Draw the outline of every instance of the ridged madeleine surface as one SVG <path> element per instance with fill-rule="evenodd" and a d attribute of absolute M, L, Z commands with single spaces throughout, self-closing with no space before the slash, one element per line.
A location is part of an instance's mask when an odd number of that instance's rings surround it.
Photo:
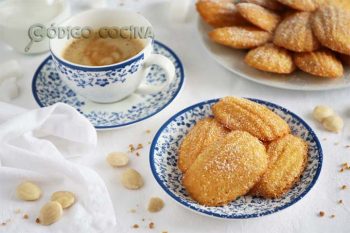
<path fill-rule="evenodd" d="M 326 1 L 324 0 L 277 0 L 281 3 L 290 7 L 291 8 L 302 11 L 313 11 L 315 10 Z"/>
<path fill-rule="evenodd" d="M 184 172 L 189 168 L 196 159 L 199 154 L 208 146 L 213 143 L 223 138 L 229 131 L 228 129 L 224 128 L 224 126 L 219 123 L 213 118 L 206 118 L 197 122 L 197 123 L 186 136 L 183 141 L 179 149 L 178 166 L 181 171 Z"/>
<path fill-rule="evenodd" d="M 210 32 L 209 31 L 209 36 L 211 40 L 217 43 L 237 49 L 243 49 L 254 48 L 263 44 L 267 43 L 272 37 L 271 33 L 262 30 L 252 26 L 235 26 L 233 27 L 229 27 L 217 28 Z"/>
<path fill-rule="evenodd" d="M 335 6 L 339 7 L 343 9 L 350 10 L 350 1 L 348 0 L 326 0 L 326 4 L 334 5 Z"/>
<path fill-rule="evenodd" d="M 285 48 L 292 51 L 299 52 L 310 52 L 316 50 L 321 46 L 317 39 L 313 34 L 311 24 L 311 13 L 307 12 L 300 12 L 289 16 L 282 21 L 277 28 L 275 32 L 273 41 L 275 45 Z"/>
<path fill-rule="evenodd" d="M 199 0 L 196 4 L 197 10 L 203 20 L 210 25 L 214 27 L 222 27 L 240 25 L 248 23 L 244 19 L 238 12 L 233 2 L 229 0 Z"/>
<path fill-rule="evenodd" d="M 290 74 L 296 69 L 291 52 L 283 48 L 276 46 L 271 43 L 269 43 L 256 48 L 249 51 L 245 58 L 245 62 L 250 66 L 259 70 L 275 73 L 282 74 Z"/>
<path fill-rule="evenodd" d="M 258 138 L 262 141 L 272 141 L 289 133 L 290 129 L 287 123 L 283 119 L 266 107 L 254 102 L 243 98 L 233 97 L 225 97 L 211 107 L 214 115 L 217 120 L 228 128 L 234 130 L 239 130 L 246 131 Z"/>
<path fill-rule="evenodd" d="M 251 3 L 262 6 L 263 7 L 272 10 L 280 11 L 284 9 L 286 7 L 280 3 L 276 0 L 240 0 L 239 3 Z"/>
<path fill-rule="evenodd" d="M 281 17 L 277 14 L 272 11 L 258 5 L 251 3 L 238 3 L 236 6 L 239 13 L 248 21 L 258 27 L 264 30 L 271 32 L 273 31 L 281 20 Z"/>
<path fill-rule="evenodd" d="M 319 51 L 310 52 L 302 53 L 296 53 L 294 56 L 294 61 L 298 68 L 302 70 L 307 73 L 317 76 L 327 78 L 337 78 L 342 77 L 344 73 L 344 69 L 342 63 L 337 58 L 333 52 L 329 50 L 321 50 Z"/>
<path fill-rule="evenodd" d="M 190 196 L 202 205 L 211 206 L 220 206 L 232 201 L 245 194 L 255 185 L 265 171 L 268 165 L 268 157 L 264 145 L 256 138 L 246 132 L 238 131 L 233 131 L 217 142 L 208 147 L 200 154 L 192 165 L 183 176 L 183 184 Z"/>
<path fill-rule="evenodd" d="M 313 15 L 312 20 L 312 28 L 315 35 L 322 45 L 340 53 L 350 55 L 350 11 L 342 9 L 338 7 L 331 5 L 321 6 Z"/>
<path fill-rule="evenodd" d="M 307 163 L 308 144 L 300 138 L 292 135 L 288 135 L 269 144 L 267 151 L 271 159 L 267 171 L 262 178 L 250 192 L 250 194 L 267 198 L 278 198 L 288 192 L 299 179 L 305 168 Z"/>

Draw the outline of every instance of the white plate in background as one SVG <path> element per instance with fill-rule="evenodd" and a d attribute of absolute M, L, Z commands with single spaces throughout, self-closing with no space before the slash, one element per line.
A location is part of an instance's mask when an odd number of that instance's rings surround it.
<path fill-rule="evenodd" d="M 198 17 L 197 28 L 199 36 L 204 46 L 212 57 L 221 65 L 232 72 L 246 79 L 265 85 L 284 89 L 308 91 L 314 91 L 338 89 L 350 87 L 350 67 L 345 68 L 345 73 L 344 78 L 336 79 L 335 80 L 308 75 L 300 70 L 288 75 L 282 75 L 265 72 L 257 70 L 249 66 L 244 62 L 244 58 L 248 50 L 237 50 L 217 44 L 211 41 L 208 36 L 208 32 L 212 30 L 210 26 L 206 24 Z"/>

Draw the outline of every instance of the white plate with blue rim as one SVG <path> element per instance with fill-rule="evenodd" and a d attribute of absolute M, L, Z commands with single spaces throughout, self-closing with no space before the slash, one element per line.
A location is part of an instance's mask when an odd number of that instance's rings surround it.
<path fill-rule="evenodd" d="M 323 155 L 321 146 L 317 137 L 311 128 L 298 116 L 286 109 L 273 103 L 255 99 L 250 99 L 267 107 L 280 116 L 288 123 L 292 131 L 292 134 L 303 138 L 309 144 L 308 158 L 308 162 L 299 182 L 286 194 L 283 197 L 275 199 L 269 199 L 247 196 L 243 196 L 232 202 L 220 207 L 210 207 L 201 205 L 194 201 L 187 193 L 181 182 L 182 178 L 182 174 L 177 165 L 177 152 L 182 141 L 186 135 L 195 124 L 199 120 L 212 115 L 211 106 L 216 103 L 219 99 L 215 99 L 202 102 L 184 109 L 169 119 L 158 131 L 152 143 L 150 151 L 150 164 L 153 175 L 158 183 L 169 196 L 182 205 L 198 213 L 214 217 L 228 219 L 238 219 L 253 218 L 271 214 L 289 207 L 297 202 L 305 196 L 312 188 L 315 184 L 319 176 L 322 167 Z"/>
<path fill-rule="evenodd" d="M 170 85 L 163 90 L 155 94 L 144 95 L 134 94 L 123 100 L 115 103 L 105 104 L 101 104 L 90 101 L 83 97 L 77 94 L 64 83 L 60 78 L 57 72 L 51 56 L 46 59 L 38 68 L 33 78 L 32 85 L 32 89 L 33 95 L 37 103 L 42 107 L 49 106 L 58 102 L 63 102 L 75 108 L 88 119 L 94 126 L 97 130 L 107 130 L 127 126 L 144 120 L 158 113 L 171 103 L 178 94 L 182 87 L 184 82 L 184 68 L 178 56 L 169 48 L 165 45 L 157 41 L 154 41 L 154 53 L 164 55 L 174 63 L 176 71 L 176 76 Z M 165 82 L 165 73 L 159 66 L 152 66 L 146 80 L 148 84 L 159 85 Z"/>

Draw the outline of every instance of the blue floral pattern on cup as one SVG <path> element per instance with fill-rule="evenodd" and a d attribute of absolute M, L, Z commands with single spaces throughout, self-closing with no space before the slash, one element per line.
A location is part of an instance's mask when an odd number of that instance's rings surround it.
<path fill-rule="evenodd" d="M 91 71 L 91 69 L 86 70 L 76 69 L 70 65 L 63 62 L 59 62 L 53 55 L 53 61 L 57 68 L 60 73 L 68 78 L 68 80 L 75 82 L 78 87 L 83 88 L 97 86 L 103 87 L 109 84 L 113 84 L 119 82 L 124 83 L 126 80 L 126 76 L 134 73 L 138 71 L 138 69 L 143 62 L 145 56 L 141 55 L 136 58 L 131 60 L 125 67 L 120 67 L 116 65 L 114 70 L 108 70 L 104 71 L 103 68 L 99 69 L 95 69 L 95 71 Z"/>
<path fill-rule="evenodd" d="M 180 145 L 185 136 L 195 124 L 199 120 L 206 117 L 212 116 L 211 106 L 219 100 L 211 100 L 194 105 L 180 112 L 167 121 L 160 129 L 153 140 L 150 152 L 150 164 L 153 175 L 162 188 L 175 200 L 185 206 L 197 212 L 215 217 L 233 219 L 258 217 L 276 212 L 286 208 L 294 204 L 307 194 L 314 185 L 319 176 L 321 170 L 323 157 L 321 145 L 317 137 L 310 127 L 300 118 L 293 113 L 277 105 L 260 100 L 252 99 L 254 101 L 266 106 L 284 119 L 289 125 L 293 134 L 302 138 L 307 142 L 309 146 L 307 166 L 300 180 L 287 194 L 280 198 L 274 199 L 267 199 L 248 196 L 244 196 L 226 205 L 219 207 L 209 207 L 201 205 L 194 201 L 187 193 L 181 182 L 182 178 L 182 172 L 177 168 L 178 150 Z"/>
<path fill-rule="evenodd" d="M 74 107 L 88 119 L 98 129 L 108 129 L 120 127 L 132 124 L 148 118 L 159 112 L 172 102 L 179 92 L 184 82 L 184 72 L 182 64 L 180 60 L 172 50 L 155 40 L 153 47 L 154 53 L 163 55 L 167 57 L 174 63 L 176 70 L 176 76 L 171 84 L 163 90 L 155 94 L 145 95 L 139 95 L 127 108 L 119 110 L 118 107 L 120 102 L 109 104 L 99 104 L 93 103 L 85 98 L 78 95 L 63 82 L 60 78 L 57 71 L 52 57 L 48 57 L 40 66 L 37 70 L 33 78 L 32 87 L 33 94 L 36 101 L 42 107 L 51 105 L 61 101 Z M 159 66 L 153 65 L 150 70 L 146 78 L 147 83 L 156 85 L 164 83 L 166 80 L 165 72 Z M 107 79 L 97 79 L 100 85 L 104 85 L 113 80 Z M 88 81 L 83 85 L 90 85 Z"/>

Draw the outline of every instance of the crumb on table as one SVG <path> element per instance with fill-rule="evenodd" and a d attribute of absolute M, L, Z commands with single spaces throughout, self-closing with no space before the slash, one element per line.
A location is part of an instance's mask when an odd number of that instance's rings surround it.
<path fill-rule="evenodd" d="M 320 217 L 322 217 L 326 214 L 325 213 L 324 211 L 320 211 L 319 214 Z"/>
<path fill-rule="evenodd" d="M 150 222 L 149 224 L 149 228 L 152 229 L 154 229 L 155 225 L 153 222 Z"/>
<path fill-rule="evenodd" d="M 139 226 L 138 224 L 134 224 L 132 227 L 136 229 L 140 227 Z"/>

